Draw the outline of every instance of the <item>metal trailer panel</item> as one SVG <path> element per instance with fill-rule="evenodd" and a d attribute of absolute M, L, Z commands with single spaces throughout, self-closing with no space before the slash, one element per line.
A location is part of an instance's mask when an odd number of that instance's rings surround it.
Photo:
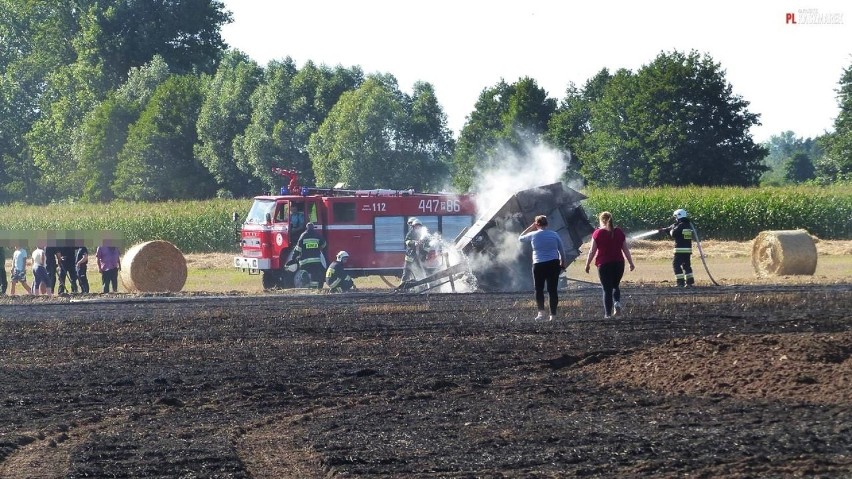
<path fill-rule="evenodd" d="M 523 291 L 532 289 L 533 285 L 531 272 L 532 254 L 530 246 L 519 244 L 518 235 L 542 213 L 548 217 L 550 229 L 557 232 L 563 240 L 567 257 L 565 263 L 569 264 L 580 255 L 580 247 L 594 229 L 580 203 L 586 196 L 557 182 L 521 191 L 508 198 L 502 206 L 481 217 L 466 231 L 458 239 L 455 246 L 466 258 L 470 272 L 475 276 L 478 288 L 485 291 Z"/>

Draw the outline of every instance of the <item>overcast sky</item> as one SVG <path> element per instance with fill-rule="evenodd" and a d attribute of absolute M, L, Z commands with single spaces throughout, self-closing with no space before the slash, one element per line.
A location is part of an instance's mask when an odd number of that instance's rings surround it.
<path fill-rule="evenodd" d="M 751 130 L 756 142 L 791 129 L 798 137 L 814 137 L 832 129 L 838 112 L 836 88 L 844 69 L 852 66 L 852 2 L 835 0 L 759 0 L 699 2 L 649 0 L 641 2 L 546 0 L 434 0 L 417 2 L 402 0 L 315 0 L 298 2 L 282 0 L 224 0 L 225 7 L 233 13 L 234 21 L 222 29 L 225 41 L 261 64 L 291 56 L 300 68 L 307 60 L 330 66 L 360 66 L 366 74 L 377 72 L 394 74 L 402 91 L 409 93 L 416 80 L 433 83 L 439 101 L 448 117 L 448 125 L 457 137 L 482 90 L 505 80 L 510 84 L 523 77 L 531 77 L 553 98 L 562 99 L 570 81 L 580 87 L 601 68 L 638 70 L 662 52 L 696 50 L 710 55 L 725 71 L 735 93 L 750 102 L 749 111 L 760 114 L 762 125 Z M 788 13 L 795 14 L 796 25 L 787 19 Z"/>

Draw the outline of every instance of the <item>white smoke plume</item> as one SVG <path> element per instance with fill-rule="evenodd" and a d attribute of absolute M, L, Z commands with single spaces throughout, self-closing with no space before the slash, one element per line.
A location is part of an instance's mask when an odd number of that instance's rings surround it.
<path fill-rule="evenodd" d="M 570 152 L 560 151 L 545 143 L 529 143 L 521 148 L 514 147 L 499 147 L 475 173 L 473 185 L 479 219 L 492 216 L 517 192 L 544 185 L 560 182 L 570 163 Z M 467 259 L 451 245 L 453 238 L 435 239 L 434 243 L 440 244 L 440 249 L 448 255 L 448 263 L 438 270 L 466 261 L 471 271 L 483 271 L 493 264 L 517 265 L 523 247 L 518 240 L 516 232 L 491 238 L 494 243 L 487 254 Z M 520 290 L 529 280 L 529 267 L 521 271 L 513 271 L 505 277 L 507 290 Z M 476 279 L 469 277 L 455 282 L 455 292 L 468 292 L 476 289 Z M 445 283 L 432 291 L 450 292 L 449 284 Z M 546 214 L 550 212 L 535 212 L 535 214 Z M 438 282 L 448 281 L 443 279 Z"/>
<path fill-rule="evenodd" d="M 494 155 L 488 159 L 487 165 L 477 170 L 474 188 L 479 216 L 489 214 L 502 206 L 514 193 L 538 186 L 559 182 L 569 166 L 569 154 L 542 143 L 525 145 L 520 154 L 515 149 L 504 147 L 498 148 Z"/>
<path fill-rule="evenodd" d="M 520 148 L 501 147 L 476 174 L 474 185 L 478 214 L 480 218 L 493 216 L 516 192 L 561 181 L 570 164 L 570 152 L 560 151 L 545 143 L 529 143 Z M 491 237 L 494 246 L 489 250 L 490 256 L 481 256 L 474 258 L 467 258 L 472 271 L 482 271 L 488 269 L 491 262 L 506 265 L 516 265 L 523 247 L 514 233 Z M 504 286 L 507 290 L 519 290 L 528 282 L 529 270 L 514 271 L 503 279 L 507 282 Z M 542 211 L 534 214 L 549 214 Z"/>

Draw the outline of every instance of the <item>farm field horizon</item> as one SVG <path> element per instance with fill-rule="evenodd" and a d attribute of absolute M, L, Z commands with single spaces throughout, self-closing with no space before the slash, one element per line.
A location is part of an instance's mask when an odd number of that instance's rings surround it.
<path fill-rule="evenodd" d="M 724 285 L 749 284 L 780 284 L 852 282 L 852 241 L 819 241 L 816 245 L 819 256 L 815 274 L 811 276 L 779 276 L 763 278 L 756 277 L 751 261 L 751 242 L 706 241 L 704 249 L 710 274 L 717 282 Z M 187 254 L 189 270 L 188 291 L 247 292 L 262 292 L 260 278 L 231 268 L 233 253 Z M 664 284 L 674 282 L 671 267 L 671 241 L 642 241 L 632 242 L 632 252 L 638 268 L 632 272 L 626 272 L 622 282 L 626 285 L 635 284 Z M 588 275 L 582 270 L 589 243 L 585 243 L 581 249 L 583 254 L 568 267 L 567 274 L 569 280 L 585 281 L 597 284 L 597 275 L 593 269 Z M 693 267 L 698 284 L 702 286 L 713 286 L 697 253 L 693 255 Z M 358 287 L 389 289 L 379 277 L 362 277 L 355 280 Z M 386 278 L 397 285 L 398 279 Z"/>
<path fill-rule="evenodd" d="M 704 241 L 704 249 L 710 274 L 721 285 L 827 284 L 852 282 L 852 241 L 819 241 L 816 245 L 819 256 L 814 275 L 773 276 L 764 278 L 757 278 L 751 262 L 751 242 L 717 241 Z M 263 293 L 260 277 L 232 268 L 232 259 L 235 252 L 185 254 L 189 274 L 183 292 L 244 293 Z M 626 286 L 637 284 L 664 285 L 673 282 L 671 267 L 671 242 L 666 240 L 656 241 L 640 241 L 632 242 L 632 252 L 638 268 L 632 272 L 626 272 L 622 282 Z M 568 281 L 588 282 L 590 287 L 597 286 L 597 275 L 593 269 L 588 275 L 582 269 L 585 256 L 581 255 L 566 270 Z M 361 288 L 384 290 L 391 289 L 379 276 L 355 278 L 356 285 Z M 693 254 L 693 265 L 698 286 L 713 286 L 698 254 Z M 101 290 L 101 281 L 97 269 L 94 265 L 88 271 L 91 293 L 98 294 Z M 127 292 L 119 279 L 119 293 Z M 392 284 L 398 284 L 398 278 L 387 277 Z M 585 253 L 589 249 L 587 243 L 580 249 Z M 10 260 L 7 259 L 6 271 L 10 271 Z"/>

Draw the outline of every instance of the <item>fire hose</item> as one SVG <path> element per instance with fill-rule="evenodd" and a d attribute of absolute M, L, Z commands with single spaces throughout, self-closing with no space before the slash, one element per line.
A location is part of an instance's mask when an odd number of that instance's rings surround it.
<path fill-rule="evenodd" d="M 699 237 L 697 228 L 693 222 L 692 225 L 692 229 L 694 234 L 700 257 L 708 276 L 713 284 L 717 286 L 720 286 L 715 280 L 712 276 L 709 270 L 701 244 Z"/>

